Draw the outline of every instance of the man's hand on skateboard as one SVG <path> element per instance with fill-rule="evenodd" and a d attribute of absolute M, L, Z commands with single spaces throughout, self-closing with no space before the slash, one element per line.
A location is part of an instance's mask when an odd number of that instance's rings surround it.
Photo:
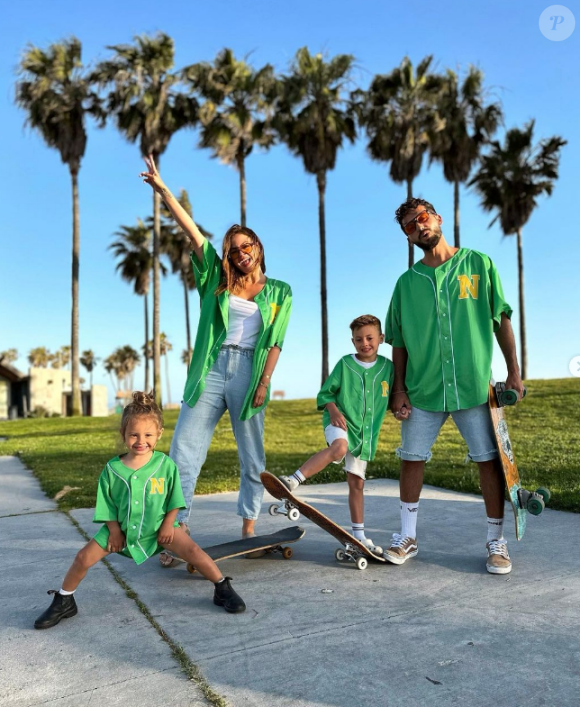
<path fill-rule="evenodd" d="M 518 395 L 518 402 L 522 400 L 524 396 L 525 387 L 521 378 L 519 370 L 515 372 L 509 373 L 506 379 L 505 386 L 506 390 L 515 390 Z"/>

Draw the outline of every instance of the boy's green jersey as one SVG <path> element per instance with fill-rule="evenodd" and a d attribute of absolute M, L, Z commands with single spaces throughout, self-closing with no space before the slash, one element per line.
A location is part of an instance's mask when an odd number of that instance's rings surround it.
<path fill-rule="evenodd" d="M 382 356 L 378 355 L 374 366 L 366 368 L 358 364 L 350 354 L 341 358 L 322 387 L 317 397 L 317 406 L 319 410 L 324 409 L 323 420 L 323 427 L 330 425 L 330 414 L 324 407 L 329 403 L 335 403 L 347 421 L 348 448 L 351 455 L 365 461 L 371 461 L 375 456 L 380 429 L 387 409 L 394 371 L 392 361 Z"/>
<path fill-rule="evenodd" d="M 461 248 L 446 262 L 435 268 L 429 267 L 419 262 L 402 275 L 396 284 L 387 315 L 385 327 L 385 340 L 394 347 L 406 348 L 408 355 L 405 383 L 411 404 L 427 411 L 452 411 L 474 407 L 487 402 L 492 360 L 494 332 L 500 327 L 502 312 L 511 317 L 512 309 L 505 300 L 500 279 L 496 269 L 489 257 L 477 251 Z"/>
<path fill-rule="evenodd" d="M 216 296 L 215 292 L 222 278 L 222 263 L 214 247 L 206 240 L 203 246 L 203 262 L 199 261 L 193 251 L 191 257 L 195 274 L 196 284 L 201 300 L 201 308 L 198 329 L 184 393 L 184 402 L 191 407 L 195 405 L 205 387 L 205 381 L 207 374 L 214 364 L 218 356 L 220 348 L 227 336 L 229 308 L 229 292 L 225 291 Z M 264 403 L 260 407 L 252 408 L 252 402 L 257 386 L 263 372 L 269 350 L 275 346 L 282 348 L 291 310 L 292 294 L 290 285 L 268 277 L 264 289 L 253 298 L 261 313 L 262 324 L 254 352 L 251 382 L 240 415 L 241 420 L 249 419 L 265 407 L 269 401 L 270 389 L 269 385 Z"/>
<path fill-rule="evenodd" d="M 133 470 L 126 466 L 118 456 L 109 461 L 100 475 L 95 512 L 93 522 L 118 521 L 126 539 L 126 548 L 119 553 L 133 558 L 136 564 L 140 564 L 163 549 L 157 542 L 157 533 L 167 513 L 172 510 L 186 508 L 177 468 L 172 459 L 160 452 L 154 451 L 150 461 L 138 470 Z M 95 541 L 105 550 L 109 537 L 109 528 L 104 524 L 94 537 Z M 177 520 L 173 526 L 179 526 Z"/>

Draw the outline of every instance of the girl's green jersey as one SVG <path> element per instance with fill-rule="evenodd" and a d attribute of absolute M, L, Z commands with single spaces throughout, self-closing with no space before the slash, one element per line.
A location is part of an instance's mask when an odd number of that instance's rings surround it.
<path fill-rule="evenodd" d="M 229 292 L 215 293 L 223 274 L 221 261 L 214 247 L 206 240 L 203 246 L 203 261 L 199 261 L 193 251 L 191 257 L 195 275 L 197 288 L 201 299 L 201 307 L 199 323 L 192 358 L 189 368 L 184 394 L 184 402 L 191 407 L 195 405 L 205 387 L 205 381 L 207 374 L 214 364 L 227 334 L 229 303 Z M 291 310 L 292 294 L 290 285 L 268 277 L 264 289 L 253 299 L 260 311 L 262 322 L 254 353 L 251 382 L 247 392 L 239 420 L 247 420 L 264 408 L 269 401 L 270 391 L 269 385 L 264 403 L 260 407 L 252 408 L 252 402 L 258 383 L 263 372 L 269 350 L 275 346 L 282 348 Z"/>
<path fill-rule="evenodd" d="M 324 429 L 331 424 L 330 415 L 325 406 L 329 403 L 335 403 L 347 421 L 348 450 L 353 456 L 369 462 L 375 457 L 380 429 L 387 409 L 394 371 L 392 361 L 379 355 L 374 366 L 366 368 L 358 364 L 350 354 L 341 358 L 322 387 L 317 397 L 317 406 L 320 411 L 324 409 L 323 420 Z"/>

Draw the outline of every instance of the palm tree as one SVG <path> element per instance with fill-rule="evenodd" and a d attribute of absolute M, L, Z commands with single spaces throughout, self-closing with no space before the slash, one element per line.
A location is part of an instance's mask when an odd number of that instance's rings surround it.
<path fill-rule="evenodd" d="M 520 351 L 522 378 L 527 378 L 527 355 L 524 298 L 524 278 L 522 230 L 537 205 L 537 197 L 543 194 L 551 196 L 558 173 L 560 150 L 568 142 L 557 135 L 540 141 L 537 145 L 533 145 L 533 133 L 535 121 L 531 120 L 522 130 L 516 128 L 508 130 L 503 147 L 497 140 L 491 143 L 489 153 L 482 157 L 480 167 L 467 186 L 474 186 L 481 198 L 481 205 L 485 211 L 496 213 L 489 227 L 499 220 L 504 236 L 517 234 L 520 325 Z"/>
<path fill-rule="evenodd" d="M 437 104 L 438 113 L 445 122 L 445 126 L 437 135 L 431 150 L 431 159 L 439 160 L 443 166 L 443 172 L 446 180 L 454 185 L 454 246 L 460 248 L 460 234 L 459 185 L 466 182 L 480 154 L 482 145 L 490 140 L 502 120 L 502 111 L 499 103 L 490 103 L 486 105 L 483 87 L 483 71 L 471 66 L 461 86 L 456 72 L 447 70 L 443 83 L 441 94 Z"/>
<path fill-rule="evenodd" d="M 167 386 L 167 403 L 169 404 L 171 401 L 169 374 L 168 360 L 167 356 L 169 352 L 174 348 L 163 331 L 160 335 L 161 347 L 161 355 L 165 357 L 166 376 Z"/>
<path fill-rule="evenodd" d="M 193 355 L 193 350 L 191 349 L 184 349 L 182 352 L 181 356 L 181 360 L 186 366 L 188 368 L 191 361 L 192 353 Z"/>
<path fill-rule="evenodd" d="M 97 358 L 92 350 L 84 350 L 80 358 L 80 362 L 90 375 L 90 387 L 92 390 L 93 378 L 93 371 L 97 363 L 100 359 Z"/>
<path fill-rule="evenodd" d="M 199 114 L 201 125 L 200 147 L 211 148 L 214 157 L 219 158 L 222 163 L 235 166 L 239 172 L 240 190 L 241 225 L 246 226 L 246 192 L 245 161 L 255 146 L 267 149 L 274 143 L 274 133 L 270 126 L 271 110 L 275 87 L 273 67 L 268 64 L 257 71 L 244 60 L 237 60 L 231 49 L 225 48 L 217 56 L 212 64 L 203 62 L 186 67 L 182 73 L 194 93 L 199 94 L 204 101 Z"/>
<path fill-rule="evenodd" d="M 18 359 L 19 354 L 17 348 L 11 348 L 0 352 L 0 364 L 8 364 L 12 363 Z"/>
<path fill-rule="evenodd" d="M 63 346 L 55 353 L 50 355 L 50 359 L 52 368 L 57 369 L 61 369 L 66 367 L 70 362 L 70 346 Z"/>
<path fill-rule="evenodd" d="M 113 377 L 114 374 L 116 381 L 116 389 L 118 393 L 121 389 L 128 390 L 133 390 L 133 375 L 135 367 L 140 363 L 140 357 L 138 352 L 129 345 L 119 347 L 108 357 L 104 360 L 104 369 Z"/>
<path fill-rule="evenodd" d="M 145 341 L 148 342 L 148 296 L 150 284 L 150 276 L 153 263 L 153 259 L 150 248 L 152 228 L 140 219 L 137 219 L 137 226 L 121 226 L 119 231 L 113 234 L 119 238 L 109 246 L 118 260 L 116 269 L 124 280 L 133 284 L 135 294 L 142 296 L 144 303 Z M 145 379 L 144 390 L 149 390 L 149 359 L 145 357 Z M 166 270 L 164 265 L 160 264 L 160 270 L 165 276 Z"/>
<path fill-rule="evenodd" d="M 20 79 L 16 85 L 16 104 L 28 113 L 26 123 L 39 132 L 47 145 L 59 151 L 62 162 L 68 166 L 72 183 L 73 230 L 72 261 L 71 359 L 72 363 L 71 383 L 72 387 L 72 415 L 81 415 L 81 400 L 79 380 L 79 276 L 80 234 L 78 176 L 87 141 L 84 118 L 87 113 L 102 118 L 102 113 L 97 95 L 92 89 L 91 82 L 83 71 L 81 60 L 81 42 L 73 37 L 51 45 L 46 51 L 32 45 L 28 46 L 21 59 L 19 70 Z"/>
<path fill-rule="evenodd" d="M 407 200 L 413 197 L 413 181 L 420 173 L 424 156 L 437 132 L 445 126 L 437 111 L 437 102 L 441 88 L 441 77 L 429 73 L 433 56 L 426 56 L 415 69 L 407 56 L 390 74 L 375 76 L 367 92 L 359 90 L 352 93 L 352 100 L 361 125 L 365 128 L 369 141 L 367 150 L 373 160 L 390 163 L 390 176 L 395 183 L 407 183 Z M 413 246 L 409 244 L 409 268 L 414 263 Z"/>
<path fill-rule="evenodd" d="M 118 128 L 131 143 L 139 141 L 141 156 L 152 155 L 157 166 L 174 133 L 183 127 L 194 124 L 197 119 L 198 105 L 195 99 L 184 95 L 175 89 L 180 77 L 171 71 L 174 63 L 174 49 L 173 40 L 162 32 L 153 37 L 143 35 L 134 37 L 134 44 L 110 46 L 115 56 L 98 64 L 93 78 L 102 86 L 112 85 L 106 101 L 109 114 L 115 116 Z M 161 406 L 160 350 L 159 335 L 160 309 L 160 196 L 153 190 L 153 342 L 153 375 L 156 401 Z"/>
<path fill-rule="evenodd" d="M 189 311 L 189 291 L 195 289 L 196 285 L 194 273 L 191 263 L 191 242 L 182 230 L 175 222 L 166 206 L 162 204 L 162 213 L 163 219 L 161 231 L 161 251 L 168 256 L 173 273 L 178 273 L 183 286 L 184 293 L 186 328 L 187 348 L 192 349 Z M 182 189 L 177 200 L 192 218 L 193 216 L 191 204 L 186 190 Z M 208 239 L 212 239 L 213 235 L 203 228 L 200 224 L 196 224 L 201 233 Z"/>
<path fill-rule="evenodd" d="M 290 75 L 281 77 L 275 126 L 280 136 L 294 154 L 301 157 L 306 171 L 316 176 L 319 201 L 319 222 L 322 340 L 322 381 L 328 377 L 328 332 L 327 309 L 326 252 L 325 196 L 328 171 L 334 169 L 338 150 L 346 139 L 353 143 L 356 136 L 355 124 L 352 115 L 342 107 L 345 103 L 343 96 L 344 88 L 349 79 L 354 60 L 351 55 L 338 55 L 326 61 L 321 54 L 311 55 L 307 47 L 298 50 L 292 65 Z"/>
<path fill-rule="evenodd" d="M 30 350 L 28 356 L 28 362 L 32 367 L 36 367 L 47 368 L 51 360 L 51 355 L 49 351 L 46 347 L 37 347 Z"/>

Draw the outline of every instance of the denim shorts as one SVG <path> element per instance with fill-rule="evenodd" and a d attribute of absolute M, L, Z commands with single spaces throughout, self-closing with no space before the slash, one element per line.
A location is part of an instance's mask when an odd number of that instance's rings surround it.
<path fill-rule="evenodd" d="M 409 419 L 401 421 L 401 445 L 396 451 L 397 456 L 404 460 L 411 461 L 429 461 L 431 457 L 431 449 L 444 423 L 450 414 L 454 421 L 469 450 L 468 458 L 475 462 L 489 461 L 498 457 L 498 453 L 487 403 L 472 408 L 450 412 L 440 412 L 426 411 L 413 406 Z"/>

